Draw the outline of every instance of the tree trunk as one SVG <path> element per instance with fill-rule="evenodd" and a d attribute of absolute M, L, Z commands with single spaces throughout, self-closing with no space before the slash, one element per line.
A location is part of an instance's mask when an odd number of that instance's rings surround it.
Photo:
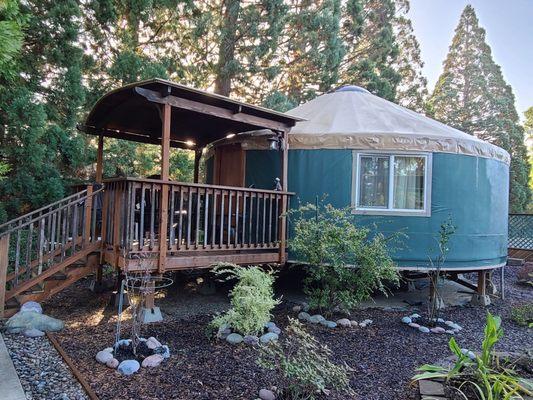
<path fill-rule="evenodd" d="M 231 93 L 231 83 L 235 73 L 234 69 L 231 64 L 235 59 L 235 50 L 237 38 L 237 22 L 240 9 L 240 0 L 223 0 L 223 18 L 221 26 L 221 35 L 218 60 L 216 71 L 215 88 L 215 93 L 227 96 Z"/>

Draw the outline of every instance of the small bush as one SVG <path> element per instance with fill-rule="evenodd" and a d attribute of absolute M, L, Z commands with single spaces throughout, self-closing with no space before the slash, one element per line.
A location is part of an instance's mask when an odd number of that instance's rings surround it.
<path fill-rule="evenodd" d="M 295 233 L 289 244 L 299 260 L 308 264 L 308 275 L 305 281 L 305 292 L 309 297 L 310 307 L 328 313 L 336 309 L 351 310 L 360 302 L 368 299 L 375 290 L 387 294 L 386 283 L 399 284 L 399 275 L 389 254 L 389 239 L 378 233 L 371 237 L 368 229 L 356 227 L 350 208 L 337 209 L 330 205 L 315 205 L 307 204 L 295 211 L 296 216 L 294 225 Z"/>
<path fill-rule="evenodd" d="M 257 266 L 243 267 L 232 264 L 220 264 L 213 269 L 214 273 L 226 281 L 235 279 L 239 280 L 230 292 L 231 304 L 231 308 L 225 313 L 216 317 L 212 322 L 213 327 L 219 328 L 224 325 L 228 325 L 234 330 L 244 335 L 253 334 L 258 334 L 264 329 L 264 325 L 270 320 L 272 310 L 280 301 L 274 298 L 273 285 L 275 278 L 273 271 L 266 271 Z"/>
<path fill-rule="evenodd" d="M 334 387 L 339 390 L 343 390 L 349 394 L 354 394 L 349 386 L 349 373 L 351 369 L 345 365 L 337 365 L 329 361 L 332 354 L 328 347 L 319 343 L 313 336 L 306 332 L 303 326 L 299 321 L 289 318 L 290 323 L 285 332 L 283 342 L 273 342 L 260 347 L 259 365 L 265 368 L 277 371 L 281 379 L 278 386 L 283 392 L 284 398 L 295 399 L 312 399 L 320 393 L 329 394 L 328 388 Z"/>
<path fill-rule="evenodd" d="M 511 316 L 514 322 L 515 322 L 519 325 L 529 327 L 533 327 L 533 303 L 529 303 L 513 307 L 511 311 Z"/>

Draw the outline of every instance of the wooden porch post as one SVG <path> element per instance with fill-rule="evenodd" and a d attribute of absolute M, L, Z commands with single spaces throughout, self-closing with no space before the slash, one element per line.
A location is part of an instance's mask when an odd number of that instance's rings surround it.
<path fill-rule="evenodd" d="M 198 183 L 199 181 L 199 169 L 200 161 L 202 154 L 202 149 L 195 149 L 194 168 L 194 183 Z"/>
<path fill-rule="evenodd" d="M 282 213 L 280 227 L 280 238 L 279 261 L 282 265 L 286 262 L 286 237 L 287 231 L 286 222 L 286 218 L 285 214 L 287 210 L 287 202 L 288 198 L 284 195 L 282 198 Z M 288 132 L 284 130 L 282 139 L 283 143 L 283 148 L 281 156 L 281 169 L 282 175 L 281 180 L 282 190 L 287 193 L 288 189 L 288 153 L 289 149 L 288 136 Z"/>
<path fill-rule="evenodd" d="M 104 138 L 103 134 L 100 134 L 98 140 L 97 158 L 96 169 L 96 179 L 95 179 L 97 183 L 102 183 L 103 173 L 103 152 Z"/>
<path fill-rule="evenodd" d="M 161 188 L 161 200 L 159 222 L 159 258 L 158 267 L 159 273 L 163 273 L 165 269 L 167 246 L 168 210 L 169 188 L 168 184 L 162 183 Z M 161 150 L 161 181 L 169 181 L 169 167 L 170 145 L 171 106 L 167 103 L 163 105 L 163 119 Z"/>
<path fill-rule="evenodd" d="M 0 318 L 4 317 L 5 300 L 6 288 L 7 272 L 9 260 L 9 247 L 10 235 L 6 234 L 0 238 Z"/>

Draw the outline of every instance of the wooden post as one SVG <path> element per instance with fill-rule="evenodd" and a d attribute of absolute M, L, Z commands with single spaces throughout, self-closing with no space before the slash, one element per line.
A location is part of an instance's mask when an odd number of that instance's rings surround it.
<path fill-rule="evenodd" d="M 280 264 L 284 264 L 286 261 L 286 218 L 285 214 L 287 210 L 287 201 L 288 199 L 286 195 L 282 195 L 282 206 L 280 224 L 280 237 L 279 260 Z M 281 181 L 283 193 L 288 191 L 288 153 L 289 149 L 288 136 L 288 132 L 283 132 L 283 148 L 281 156 L 281 170 L 282 174 Z"/>
<path fill-rule="evenodd" d="M 477 288 L 477 292 L 479 296 L 485 296 L 486 294 L 486 280 L 487 272 L 484 270 L 479 270 L 478 273 Z"/>
<path fill-rule="evenodd" d="M 85 211 L 84 209 L 85 214 L 84 223 L 85 221 L 83 236 L 83 245 L 87 245 L 86 241 L 91 242 L 96 238 L 90 238 L 91 232 L 92 217 L 93 197 L 92 195 L 93 191 L 93 186 L 88 184 L 87 189 L 87 197 L 85 203 Z"/>
<path fill-rule="evenodd" d="M 115 187 L 114 200 L 114 205 L 113 226 L 113 243 L 114 255 L 115 267 L 118 267 L 119 264 L 120 248 L 121 220 L 122 212 L 122 191 L 124 191 L 128 182 L 124 181 L 123 183 L 117 183 Z"/>
<path fill-rule="evenodd" d="M 159 221 L 159 242 L 158 240 L 159 256 L 158 269 L 160 273 L 164 272 L 165 268 L 167 248 L 168 203 L 169 193 L 169 186 L 163 182 L 161 186 L 161 199 Z M 162 181 L 169 181 L 169 167 L 170 145 L 171 111 L 171 106 L 168 104 L 163 104 L 163 124 L 162 131 L 161 154 L 161 177 Z"/>
<path fill-rule="evenodd" d="M 96 179 L 95 179 L 97 183 L 102 183 L 103 173 L 103 152 L 104 138 L 103 134 L 100 134 L 98 140 L 97 158 L 96 169 Z"/>
<path fill-rule="evenodd" d="M 9 262 L 9 245 L 10 235 L 8 234 L 0 237 L 0 318 L 4 317 L 5 300 L 6 290 L 7 271 Z"/>
<path fill-rule="evenodd" d="M 198 183 L 199 181 L 199 169 L 200 161 L 202 154 L 202 149 L 195 149 L 194 168 L 194 183 Z"/>

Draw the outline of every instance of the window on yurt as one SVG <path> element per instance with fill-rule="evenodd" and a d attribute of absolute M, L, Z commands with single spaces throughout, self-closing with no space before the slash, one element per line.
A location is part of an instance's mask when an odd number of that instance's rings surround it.
<path fill-rule="evenodd" d="M 357 210 L 370 212 L 403 213 L 421 214 L 427 215 L 428 205 L 428 162 L 429 155 L 423 154 L 404 154 L 392 155 L 378 153 L 380 154 L 357 154 L 356 175 L 355 205 Z"/>

